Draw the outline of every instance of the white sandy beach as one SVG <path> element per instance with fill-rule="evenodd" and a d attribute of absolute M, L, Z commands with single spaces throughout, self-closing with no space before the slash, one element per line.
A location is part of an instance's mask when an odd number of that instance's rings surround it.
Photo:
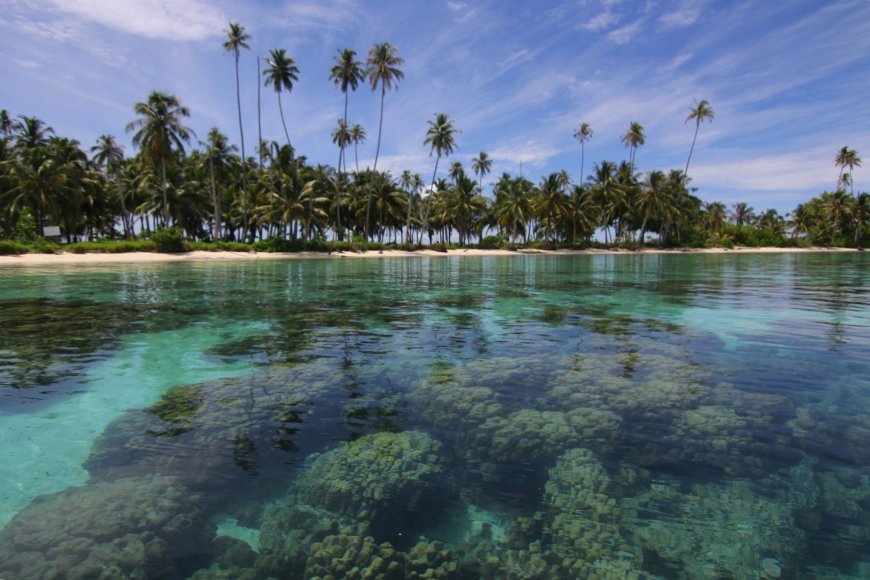
<path fill-rule="evenodd" d="M 42 266 L 56 264 L 91 264 L 136 263 L 248 260 L 375 258 L 444 257 L 514 256 L 537 255 L 592 255 L 673 254 L 696 253 L 712 254 L 767 253 L 848 252 L 857 251 L 850 248 L 782 248 L 768 247 L 764 248 L 748 248 L 678 249 L 668 250 L 646 249 L 638 251 L 620 250 L 551 250 L 525 249 L 516 251 L 472 249 L 453 249 L 446 253 L 427 250 L 408 252 L 397 250 L 371 251 L 357 253 L 351 252 L 341 252 L 329 254 L 311 252 L 289 253 L 223 252 L 196 251 L 180 254 L 169 254 L 145 252 L 136 252 L 112 254 L 94 253 L 25 254 L 14 256 L 0 256 L 0 266 Z"/>

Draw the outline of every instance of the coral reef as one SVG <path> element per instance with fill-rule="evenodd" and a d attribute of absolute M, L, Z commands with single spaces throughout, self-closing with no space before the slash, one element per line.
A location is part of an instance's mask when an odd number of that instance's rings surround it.
<path fill-rule="evenodd" d="M 297 480 L 292 494 L 298 502 L 326 509 L 335 513 L 370 521 L 374 527 L 387 522 L 400 526 L 405 519 L 413 516 L 425 500 L 427 509 L 431 509 L 442 501 L 447 489 L 440 443 L 428 435 L 417 431 L 396 433 L 379 433 L 366 436 L 341 446 L 317 457 Z"/>
<path fill-rule="evenodd" d="M 198 497 L 181 487 L 175 479 L 158 475 L 135 479 L 125 479 L 88 485 L 37 498 L 16 516 L 0 534 L 0 578 L 170 578 L 185 576 L 190 570 L 177 568 L 181 562 L 188 566 L 212 557 L 214 529 L 198 505 Z"/>
<path fill-rule="evenodd" d="M 761 562 L 767 558 L 785 563 L 802 548 L 805 535 L 795 526 L 790 508 L 781 502 L 755 493 L 746 481 L 738 480 L 722 484 L 695 485 L 685 494 L 677 482 L 653 482 L 646 493 L 620 501 L 622 527 L 630 531 L 634 543 L 655 554 L 675 573 L 679 572 L 690 577 L 729 577 L 758 578 L 762 575 Z"/>
<path fill-rule="evenodd" d="M 582 578 L 589 577 L 625 578 L 639 577 L 642 556 L 636 546 L 632 547 L 621 535 L 618 524 L 619 517 L 617 501 L 605 493 L 610 483 L 610 479 L 600 462 L 587 449 L 575 448 L 563 454 L 549 473 L 549 479 L 545 487 L 544 502 L 553 551 L 564 559 L 562 565 L 572 577 Z"/>

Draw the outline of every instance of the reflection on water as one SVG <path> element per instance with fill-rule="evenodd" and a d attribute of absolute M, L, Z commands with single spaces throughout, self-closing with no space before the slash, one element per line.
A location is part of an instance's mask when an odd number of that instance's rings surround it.
<path fill-rule="evenodd" d="M 50 273 L 8 267 L 0 276 L 0 425 L 6 466 L 0 482 L 6 526 L 0 533 L 0 577 L 130 576 L 163 578 L 418 577 L 865 577 L 870 576 L 870 360 L 870 302 L 868 257 L 857 254 L 789 255 L 696 255 L 334 260 L 119 267 Z"/>

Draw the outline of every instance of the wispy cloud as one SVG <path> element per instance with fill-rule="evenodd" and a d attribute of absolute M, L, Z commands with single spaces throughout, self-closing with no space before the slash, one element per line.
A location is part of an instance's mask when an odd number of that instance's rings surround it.
<path fill-rule="evenodd" d="M 620 21 L 620 16 L 614 12 L 606 10 L 596 15 L 581 25 L 580 28 L 591 31 L 601 31 L 609 28 Z"/>
<path fill-rule="evenodd" d="M 607 38 L 617 44 L 622 45 L 629 43 L 633 40 L 640 29 L 643 22 L 642 20 L 638 20 L 629 24 L 613 30 L 607 34 Z"/>
<path fill-rule="evenodd" d="M 693 6 L 668 13 L 661 16 L 658 21 L 662 28 L 666 30 L 671 29 L 683 28 L 693 25 L 699 18 L 702 10 L 697 6 Z"/>
<path fill-rule="evenodd" d="M 101 0 L 37 0 L 34 5 L 43 7 L 49 11 L 56 10 L 111 29 L 152 39 L 183 41 L 201 40 L 221 34 L 221 28 L 226 25 L 228 18 L 227 14 L 213 3 L 201 0 L 174 0 L 170 3 L 163 0 L 115 0 L 108 2 Z"/>

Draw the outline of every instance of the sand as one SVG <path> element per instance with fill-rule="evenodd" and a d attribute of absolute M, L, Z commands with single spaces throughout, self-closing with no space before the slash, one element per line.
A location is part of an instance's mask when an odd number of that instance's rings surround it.
<path fill-rule="evenodd" d="M 857 250 L 848 248 L 769 248 L 746 248 L 678 249 L 668 250 L 646 249 L 638 251 L 620 250 L 549 250 L 527 249 L 515 251 L 502 250 L 458 249 L 450 250 L 446 253 L 427 250 L 408 252 L 397 250 L 371 251 L 357 253 L 351 252 L 341 252 L 329 254 L 311 252 L 289 253 L 223 252 L 196 251 L 180 254 L 167 254 L 144 252 L 136 252 L 113 254 L 90 253 L 26 254 L 15 256 L 0 256 L 0 266 L 41 266 L 59 264 L 163 263 L 172 262 L 246 260 L 317 259 L 407 258 L 411 257 L 502 256 L 547 255 L 609 255 L 702 253 L 707 254 L 837 252 L 853 252 Z"/>

